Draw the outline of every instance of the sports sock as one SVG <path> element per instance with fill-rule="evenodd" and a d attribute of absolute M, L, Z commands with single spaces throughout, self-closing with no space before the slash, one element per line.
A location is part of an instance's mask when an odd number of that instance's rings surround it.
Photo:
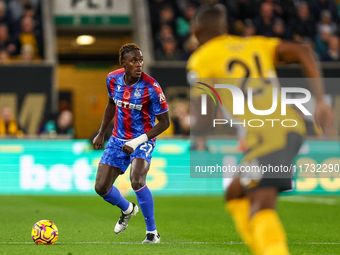
<path fill-rule="evenodd" d="M 103 199 L 108 202 L 119 207 L 122 211 L 126 211 L 129 207 L 130 202 L 123 197 L 120 193 L 118 189 L 114 186 L 112 186 L 112 187 L 106 194 L 102 195 Z"/>
<path fill-rule="evenodd" d="M 150 233 L 156 235 L 158 234 L 157 230 L 153 230 L 155 231 L 146 231 L 146 234 Z"/>
<path fill-rule="evenodd" d="M 128 209 L 122 212 L 125 214 L 130 214 L 132 212 L 133 208 L 133 205 L 130 201 Z"/>
<path fill-rule="evenodd" d="M 225 207 L 226 209 L 230 214 L 234 222 L 237 231 L 242 239 L 247 245 L 254 254 L 262 254 L 259 252 L 259 248 L 254 241 L 252 234 L 249 216 L 250 216 L 250 203 L 249 199 L 245 197 L 245 198 L 234 199 L 227 202 Z"/>
<path fill-rule="evenodd" d="M 137 198 L 138 203 L 142 211 L 145 220 L 146 226 L 146 230 L 148 231 L 152 231 L 156 230 L 155 220 L 154 213 L 154 204 L 152 195 L 150 191 L 146 185 L 135 191 Z"/>
<path fill-rule="evenodd" d="M 266 209 L 258 212 L 253 216 L 251 220 L 251 224 L 253 232 L 253 236 L 254 240 L 259 246 L 263 254 L 268 255 L 289 255 L 289 253 L 287 245 L 287 241 L 284 229 L 276 211 L 272 209 Z"/>

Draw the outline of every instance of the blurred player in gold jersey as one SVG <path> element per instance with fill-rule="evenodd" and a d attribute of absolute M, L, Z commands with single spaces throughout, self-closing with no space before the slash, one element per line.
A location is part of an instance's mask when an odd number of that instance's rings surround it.
<path fill-rule="evenodd" d="M 190 56 L 187 66 L 188 75 L 199 78 L 226 79 L 238 78 L 238 85 L 244 92 L 246 87 L 252 87 L 259 92 L 253 99 L 254 108 L 264 110 L 270 108 L 272 103 L 273 86 L 268 78 L 276 77 L 275 65 L 279 63 L 300 63 L 306 78 L 315 78 L 309 83 L 312 93 L 316 99 L 316 106 L 314 116 L 316 124 L 325 130 L 329 129 L 333 118 L 332 109 L 323 102 L 324 90 L 320 73 L 313 58 L 307 50 L 295 43 L 282 41 L 276 38 L 269 38 L 258 36 L 243 38 L 227 34 L 226 12 L 223 6 L 216 5 L 214 6 L 202 6 L 197 10 L 194 23 L 197 38 L 202 45 Z M 234 178 L 226 193 L 226 208 L 230 213 L 234 221 L 237 231 L 254 254 L 283 255 L 289 254 L 285 232 L 280 220 L 275 210 L 278 193 L 291 188 L 291 175 L 284 178 L 269 178 L 264 175 L 253 182 L 241 174 Z M 248 128 L 246 138 L 247 152 L 243 160 L 243 164 L 274 165 L 290 165 L 302 142 L 302 137 L 306 131 L 305 126 L 298 113 L 293 107 L 287 106 L 287 113 L 286 118 L 298 120 L 298 125 L 290 128 L 278 127 Z M 218 90 L 223 106 L 232 112 L 233 102 L 231 93 L 228 89 Z M 258 116 L 245 109 L 243 118 L 247 121 L 252 118 L 261 119 L 277 119 L 281 117 L 280 108 L 269 116 Z"/>

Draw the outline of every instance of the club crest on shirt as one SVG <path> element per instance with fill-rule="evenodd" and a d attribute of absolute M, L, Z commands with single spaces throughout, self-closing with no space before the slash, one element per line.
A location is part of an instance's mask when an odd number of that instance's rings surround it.
<path fill-rule="evenodd" d="M 125 91 L 123 95 L 124 100 L 125 99 L 129 99 L 130 97 L 130 92 L 129 91 Z"/>
<path fill-rule="evenodd" d="M 140 94 L 141 90 L 142 89 L 136 89 L 134 95 L 136 97 L 141 97 L 141 92 Z"/>

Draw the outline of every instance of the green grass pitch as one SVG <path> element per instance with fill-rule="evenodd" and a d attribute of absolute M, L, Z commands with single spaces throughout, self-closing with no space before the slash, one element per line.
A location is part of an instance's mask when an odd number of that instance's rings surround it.
<path fill-rule="evenodd" d="M 122 234 L 116 235 L 113 231 L 114 226 L 120 215 L 119 209 L 112 206 L 99 197 L 91 196 L 0 196 L 0 254 L 94 254 L 222 254 L 250 254 L 236 232 L 229 216 L 224 210 L 222 195 L 218 196 L 155 197 L 156 223 L 161 236 L 161 244 L 140 244 L 145 237 L 145 224 L 141 212 L 131 219 L 128 229 Z M 325 197 L 284 197 L 280 198 L 278 210 L 288 235 L 289 248 L 292 254 L 300 255 L 305 254 L 340 254 L 340 198 L 331 196 Z M 34 223 L 43 219 L 49 219 L 56 224 L 59 230 L 59 238 L 56 244 L 49 246 L 39 246 L 34 244 L 31 238 L 31 229 Z M 136 202 L 136 197 L 129 197 L 130 201 Z"/>

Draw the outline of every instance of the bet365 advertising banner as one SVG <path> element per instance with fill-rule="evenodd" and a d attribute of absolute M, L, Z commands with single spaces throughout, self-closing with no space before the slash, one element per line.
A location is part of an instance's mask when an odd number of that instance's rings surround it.
<path fill-rule="evenodd" d="M 66 194 L 89 195 L 94 194 L 94 183 L 99 160 L 103 150 L 94 151 L 87 140 L 0 140 L 0 194 L 29 194 L 44 195 L 53 194 L 62 195 Z M 153 155 L 152 163 L 146 182 L 155 195 L 214 194 L 221 194 L 228 185 L 231 179 L 221 173 L 217 178 L 191 178 L 190 173 L 190 141 L 184 140 L 158 140 Z M 339 143 L 334 141 L 308 141 L 303 144 L 295 163 L 305 167 L 320 167 L 333 165 L 335 172 L 340 164 Z M 329 178 L 319 178 L 317 169 L 313 172 L 316 178 L 304 178 L 303 171 L 297 171 L 293 193 L 321 194 L 334 193 L 340 194 L 340 179 L 330 175 Z M 216 157 L 222 165 L 234 165 L 240 162 L 242 155 L 236 151 L 237 141 L 233 140 L 221 142 L 210 140 L 208 144 L 209 151 L 197 152 L 203 157 Z M 118 178 L 115 184 L 124 195 L 132 194 L 129 178 L 129 170 Z"/>

